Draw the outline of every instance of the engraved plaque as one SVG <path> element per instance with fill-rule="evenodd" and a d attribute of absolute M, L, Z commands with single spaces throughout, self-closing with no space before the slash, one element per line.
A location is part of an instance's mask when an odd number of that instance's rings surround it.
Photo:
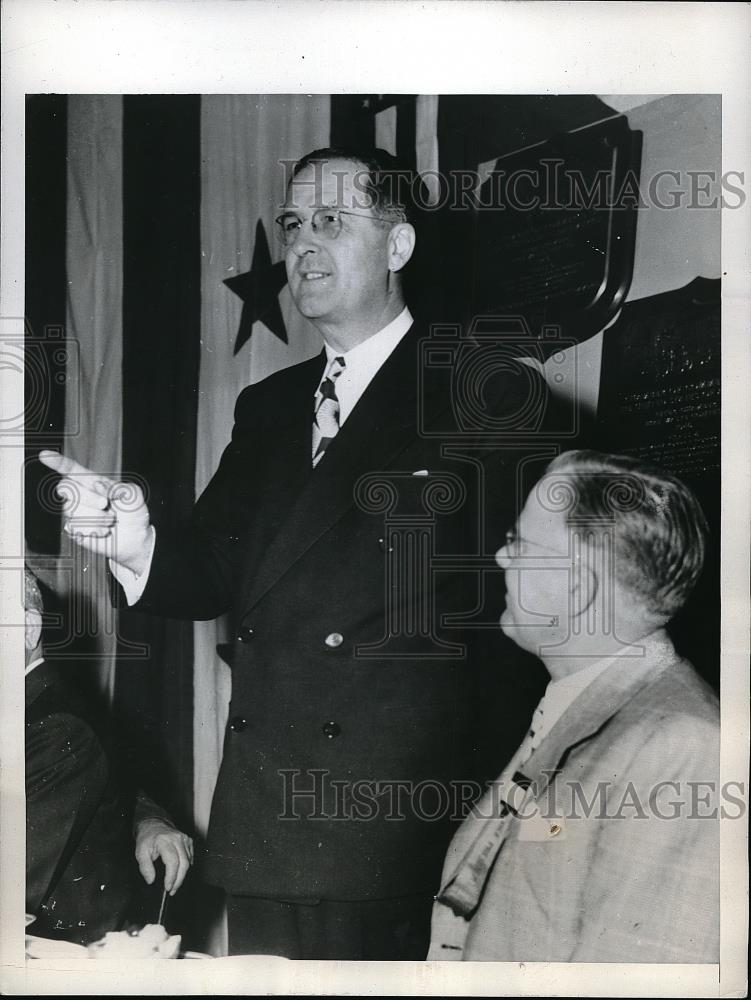
<path fill-rule="evenodd" d="M 670 470 L 704 493 L 703 484 L 720 477 L 720 281 L 698 278 L 683 289 L 643 299 L 627 305 L 618 321 L 604 335 L 601 385 L 597 421 L 600 444 L 609 451 L 623 451 Z"/>
<path fill-rule="evenodd" d="M 719 596 L 720 570 L 719 550 L 720 528 L 720 359 L 720 280 L 698 278 L 683 288 L 627 304 L 619 320 L 604 334 L 602 372 L 597 421 L 597 447 L 604 451 L 630 454 L 676 474 L 694 489 L 706 514 L 710 530 L 704 573 L 686 605 L 669 626 L 677 647 L 713 685 L 719 686 L 720 613 Z"/>
<path fill-rule="evenodd" d="M 642 134 L 631 130 L 625 117 L 617 116 L 564 134 L 499 158 L 492 173 L 479 189 L 475 213 L 473 306 L 476 314 L 521 314 L 535 335 L 545 326 L 558 325 L 563 335 L 581 341 L 595 334 L 614 318 L 628 291 L 632 274 L 637 206 L 639 202 L 638 179 Z"/>

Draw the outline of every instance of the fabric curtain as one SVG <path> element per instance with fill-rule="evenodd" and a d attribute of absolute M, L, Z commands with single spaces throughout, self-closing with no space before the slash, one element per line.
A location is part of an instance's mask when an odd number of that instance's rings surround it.
<path fill-rule="evenodd" d="M 124 478 L 139 477 L 146 486 L 150 516 L 157 529 L 187 520 L 193 507 L 200 327 L 200 97 L 193 95 L 127 95 L 123 101 L 123 344 L 122 355 L 123 407 L 122 461 Z M 123 755 L 144 790 L 170 812 L 178 827 L 192 828 L 193 755 L 192 751 L 193 623 L 122 610 L 114 713 L 124 732 Z M 126 734 L 137 731 L 137 742 Z"/>
<path fill-rule="evenodd" d="M 123 252 L 122 169 L 122 97 L 106 95 L 77 95 L 68 97 L 67 230 L 66 260 L 67 284 L 66 330 L 69 347 L 66 377 L 65 453 L 88 468 L 118 477 L 121 465 L 122 400 L 122 274 Z M 105 559 L 84 552 L 64 539 L 63 559 L 58 568 L 58 593 L 67 597 L 67 607 L 78 639 L 86 640 L 86 655 L 95 663 L 99 687 L 112 698 L 115 674 L 116 618 L 108 596 Z"/>

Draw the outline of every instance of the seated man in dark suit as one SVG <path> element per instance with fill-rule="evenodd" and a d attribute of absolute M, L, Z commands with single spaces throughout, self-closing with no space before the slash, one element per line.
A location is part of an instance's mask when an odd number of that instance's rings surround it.
<path fill-rule="evenodd" d="M 34 576 L 25 571 L 26 641 L 26 815 L 27 819 L 26 912 L 37 917 L 30 931 L 41 937 L 55 937 L 86 945 L 124 924 L 133 886 L 134 865 L 131 812 L 128 801 L 118 786 L 91 708 L 67 685 L 61 671 L 42 657 L 42 597 Z M 155 877 L 153 862 L 160 857 L 165 865 L 165 888 L 173 893 L 181 886 L 192 860 L 192 841 L 174 827 L 167 815 L 145 796 L 139 793 L 136 811 L 136 855 L 143 878 L 150 883 Z"/>
<path fill-rule="evenodd" d="M 691 490 L 671 475 L 642 467 L 632 459 L 581 451 L 559 455 L 534 489 L 497 559 L 506 572 L 507 601 L 500 622 L 504 632 L 543 661 L 551 677 L 527 736 L 497 782 L 467 817 L 450 846 L 434 911 L 430 959 L 488 961 L 717 963 L 719 959 L 719 723 L 717 697 L 690 665 L 678 656 L 664 627 L 685 603 L 703 568 L 706 523 Z"/>

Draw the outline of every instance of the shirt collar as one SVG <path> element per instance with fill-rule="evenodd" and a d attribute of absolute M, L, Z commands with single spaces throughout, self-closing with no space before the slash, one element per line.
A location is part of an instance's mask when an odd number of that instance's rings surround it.
<path fill-rule="evenodd" d="M 550 681 L 540 702 L 540 706 L 543 711 L 542 732 L 546 734 L 550 731 L 555 723 L 575 700 L 600 674 L 623 658 L 628 658 L 634 647 L 625 644 L 618 653 L 593 660 L 584 667 L 559 679 Z M 643 648 L 642 657 L 646 657 L 657 663 L 666 657 L 674 656 L 674 647 L 664 632 L 659 631 L 639 640 L 633 646 Z M 627 669 L 628 661 L 621 667 Z"/>
<path fill-rule="evenodd" d="M 25 671 L 25 676 L 28 676 L 33 670 L 44 662 L 44 657 L 38 657 L 26 666 Z"/>
<path fill-rule="evenodd" d="M 340 352 L 325 342 L 325 348 L 328 365 L 336 357 L 344 357 L 346 365 L 345 370 L 357 369 L 362 368 L 374 373 L 380 367 L 412 325 L 414 321 L 409 309 L 406 305 L 401 313 L 387 325 L 376 333 L 345 353 Z"/>
<path fill-rule="evenodd" d="M 541 704 L 543 712 L 543 732 L 547 733 L 572 703 L 590 683 L 613 662 L 613 658 L 605 658 L 597 660 L 578 670 L 559 679 L 550 681 L 545 691 Z"/>

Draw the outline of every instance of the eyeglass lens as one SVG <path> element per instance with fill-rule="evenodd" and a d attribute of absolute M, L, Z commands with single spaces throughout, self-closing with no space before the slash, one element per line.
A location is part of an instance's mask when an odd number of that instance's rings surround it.
<path fill-rule="evenodd" d="M 329 209 L 318 209 L 311 215 L 311 227 L 314 233 L 320 234 L 329 239 L 334 239 L 339 234 L 342 224 L 340 212 Z M 288 246 L 295 242 L 304 222 L 299 216 L 290 213 L 280 216 L 277 221 L 280 227 L 284 244 Z"/>

